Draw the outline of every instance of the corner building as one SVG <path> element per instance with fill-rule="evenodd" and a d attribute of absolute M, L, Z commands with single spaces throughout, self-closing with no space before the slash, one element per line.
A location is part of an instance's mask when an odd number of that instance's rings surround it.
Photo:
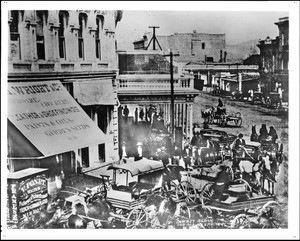
<path fill-rule="evenodd" d="M 8 66 L 8 84 L 27 83 L 32 86 L 36 82 L 53 83 L 50 81 L 58 81 L 57 85 L 62 84 L 85 112 L 104 134 L 104 141 L 100 144 L 91 143 L 80 148 L 62 153 L 56 153 L 52 152 L 53 156 L 34 157 L 22 151 L 27 145 L 17 145 L 15 129 L 8 117 L 8 168 L 12 173 L 29 167 L 48 167 L 60 162 L 62 169 L 65 174 L 78 171 L 78 167 L 87 168 L 95 168 L 107 163 L 117 161 L 118 157 L 118 131 L 117 108 L 118 103 L 115 82 L 117 72 L 117 62 L 115 33 L 117 24 L 122 18 L 122 11 L 82 10 L 10 10 L 8 14 L 9 35 Z M 43 163 L 42 158 L 50 159 Z M 49 143 L 49 149 L 51 149 L 51 143 Z"/>

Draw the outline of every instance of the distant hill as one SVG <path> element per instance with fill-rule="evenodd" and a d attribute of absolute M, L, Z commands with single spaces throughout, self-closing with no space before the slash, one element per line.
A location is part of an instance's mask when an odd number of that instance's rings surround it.
<path fill-rule="evenodd" d="M 251 55 L 260 53 L 259 48 L 255 45 L 257 45 L 259 40 L 258 39 L 256 40 L 252 40 L 248 41 L 233 45 L 226 45 L 227 57 L 227 62 L 231 62 L 243 60 L 250 56 Z"/>

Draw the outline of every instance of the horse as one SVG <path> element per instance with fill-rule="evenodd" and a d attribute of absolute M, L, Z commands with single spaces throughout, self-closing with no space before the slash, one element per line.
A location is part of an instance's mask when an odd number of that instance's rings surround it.
<path fill-rule="evenodd" d="M 201 114 L 202 118 L 204 118 L 204 124 L 211 124 L 213 120 L 215 112 L 215 108 L 212 106 L 210 107 L 205 109 L 204 112 L 202 109 Z"/>
<path fill-rule="evenodd" d="M 274 186 L 277 181 L 276 180 L 276 176 L 278 172 L 279 168 L 279 165 L 277 165 L 277 160 L 268 155 L 264 157 L 262 157 L 262 159 L 260 168 L 261 174 L 261 182 L 263 192 L 265 189 L 265 181 L 269 182 L 268 183 L 268 194 L 274 195 Z"/>
<path fill-rule="evenodd" d="M 259 141 L 259 137 L 256 131 L 256 125 L 252 125 L 252 132 L 250 137 L 250 141 L 258 142 Z"/>
<path fill-rule="evenodd" d="M 254 192 L 259 193 L 260 193 L 262 189 L 260 188 L 262 187 L 261 180 L 261 171 L 260 167 L 261 167 L 261 161 L 255 162 L 251 159 L 252 160 L 246 159 L 244 159 L 240 161 L 239 164 L 240 171 L 242 175 L 242 179 L 246 181 L 251 187 Z"/>

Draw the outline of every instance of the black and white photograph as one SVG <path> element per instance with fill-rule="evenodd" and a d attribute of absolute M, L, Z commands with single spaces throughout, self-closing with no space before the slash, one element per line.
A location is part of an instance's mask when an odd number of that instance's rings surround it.
<path fill-rule="evenodd" d="M 149 1 L 126 2 L 86 1 L 72 2 L 64 1 L 1 1 L 1 8 L 1 239 L 172 239 L 299 239 L 299 1 L 226 1 L 222 2 L 186 1 L 171 2 Z"/>

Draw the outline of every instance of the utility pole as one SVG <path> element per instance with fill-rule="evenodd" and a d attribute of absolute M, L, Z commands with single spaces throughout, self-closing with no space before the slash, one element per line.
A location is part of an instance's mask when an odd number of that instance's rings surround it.
<path fill-rule="evenodd" d="M 172 155 L 173 153 L 173 146 L 175 138 L 174 123 L 174 86 L 173 69 L 173 56 L 179 56 L 179 54 L 173 54 L 172 50 L 170 50 L 170 53 L 166 55 L 162 55 L 166 57 L 170 57 L 170 75 L 171 93 L 171 127 L 172 145 Z M 173 159 L 173 154 L 172 157 Z"/>
<path fill-rule="evenodd" d="M 153 41 L 153 50 L 156 50 L 155 42 L 157 42 L 157 43 L 161 51 L 162 49 L 156 37 L 155 33 L 155 29 L 160 27 L 156 26 L 149 26 L 149 28 L 153 28 L 153 35 L 146 48 L 147 51 L 148 49 L 148 48 L 151 42 Z"/>

